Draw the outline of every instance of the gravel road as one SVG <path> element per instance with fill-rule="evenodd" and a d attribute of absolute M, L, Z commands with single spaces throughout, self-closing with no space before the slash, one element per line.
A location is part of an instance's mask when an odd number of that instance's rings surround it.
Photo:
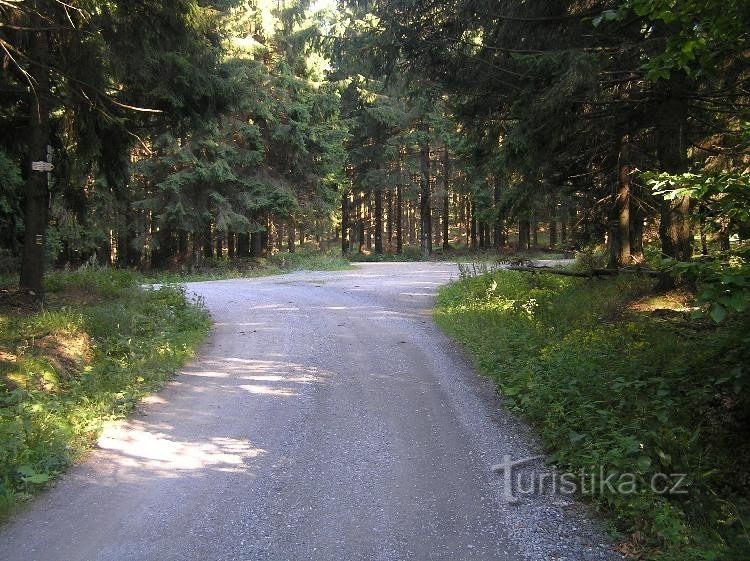
<path fill-rule="evenodd" d="M 130 420 L 108 427 L 92 455 L 0 530 L 0 558 L 4 561 L 243 561 L 555 560 L 578 561 L 617 559 L 600 527 L 570 498 L 540 494 L 508 502 L 503 477 L 490 470 L 507 455 L 515 459 L 535 455 L 537 448 L 527 428 L 503 409 L 491 383 L 475 374 L 465 358 L 433 324 L 429 312 L 436 288 L 458 275 L 451 263 L 362 264 L 351 271 L 329 273 L 309 272 L 257 279 L 193 283 L 188 288 L 204 299 L 216 325 L 198 358 L 161 392 L 145 401 Z M 539 460 L 522 468 L 532 474 L 545 468 Z"/>

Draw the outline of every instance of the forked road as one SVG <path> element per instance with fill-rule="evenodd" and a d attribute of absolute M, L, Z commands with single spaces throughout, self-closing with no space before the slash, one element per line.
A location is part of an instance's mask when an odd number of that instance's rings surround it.
<path fill-rule="evenodd" d="M 349 272 L 300 273 L 278 277 L 190 284 L 189 289 L 203 297 L 216 325 L 200 355 L 164 391 L 146 401 L 132 419 L 106 431 L 96 452 L 0 530 L 1 561 L 220 561 L 541 560 L 587 561 L 614 558 L 601 531 L 572 500 L 542 495 L 525 496 L 515 505 L 507 501 L 503 477 L 490 471 L 506 454 L 515 459 L 535 454 L 533 443 L 525 428 L 502 409 L 491 383 L 480 378 L 429 318 L 435 288 L 458 275 L 455 266 L 448 264 L 364 264 Z M 531 461 L 530 469 L 545 469 Z"/>

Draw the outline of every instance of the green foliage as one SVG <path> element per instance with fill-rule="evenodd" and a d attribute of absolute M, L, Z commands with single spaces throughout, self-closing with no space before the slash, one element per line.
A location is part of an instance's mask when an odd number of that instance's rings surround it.
<path fill-rule="evenodd" d="M 696 317 L 706 312 L 715 322 L 722 322 L 731 314 L 741 314 L 750 310 L 750 247 L 744 247 L 741 251 L 731 252 L 708 259 L 699 259 L 685 263 L 670 263 L 672 271 L 677 275 L 689 279 L 698 286 L 698 303 L 704 305 L 704 310 L 695 313 Z"/>
<path fill-rule="evenodd" d="M 351 268 L 348 260 L 338 253 L 325 252 L 312 250 L 308 251 L 303 250 L 292 253 L 279 253 L 272 256 L 268 259 L 268 264 L 279 269 L 282 272 L 305 271 L 330 271 L 343 270 Z"/>
<path fill-rule="evenodd" d="M 680 174 L 656 173 L 643 173 L 643 181 L 653 190 L 655 195 L 660 196 L 667 200 L 673 200 L 686 196 L 700 201 L 706 206 L 705 211 L 711 215 L 728 219 L 732 221 L 735 228 L 750 227 L 750 170 L 732 169 L 733 170 L 707 171 L 700 173 L 687 172 Z M 750 142 L 750 135 L 747 136 L 746 142 Z"/>
<path fill-rule="evenodd" d="M 637 494 L 595 493 L 589 499 L 610 514 L 630 540 L 630 548 L 649 559 L 674 560 L 742 559 L 750 555 L 750 539 L 746 530 L 750 517 L 750 506 L 746 485 L 750 453 L 745 435 L 749 410 L 746 368 L 748 361 L 748 319 L 739 317 L 718 326 L 684 317 L 628 311 L 627 304 L 650 289 L 646 280 L 625 278 L 609 281 L 589 281 L 551 275 L 533 275 L 500 271 L 489 274 L 471 275 L 441 291 L 435 317 L 440 326 L 464 345 L 480 370 L 495 378 L 507 405 L 537 428 L 547 448 L 549 461 L 565 471 L 596 470 L 601 466 L 607 474 L 634 473 L 640 490 Z M 656 473 L 686 473 L 687 495 L 660 495 L 651 490 L 649 482 Z"/>
<path fill-rule="evenodd" d="M 186 361 L 207 332 L 209 321 L 203 310 L 187 300 L 183 290 L 174 286 L 145 291 L 136 284 L 140 277 L 128 272 L 88 267 L 79 271 L 52 275 L 47 284 L 51 299 L 58 299 L 62 304 L 29 316 L 7 315 L 0 316 L 0 344 L 6 353 L 0 365 L 0 509 L 4 510 L 13 504 L 26 499 L 59 474 L 94 442 L 103 422 L 124 416 L 146 394 L 156 389 Z M 6 357 L 15 354 L 15 361 Z"/>
<path fill-rule="evenodd" d="M 644 18 L 653 26 L 662 24 L 671 31 L 660 52 L 654 53 L 646 63 L 647 77 L 654 81 L 668 79 L 673 72 L 681 71 L 697 76 L 716 71 L 714 65 L 729 53 L 742 52 L 748 44 L 747 24 L 750 20 L 750 10 L 744 0 L 729 0 L 721 2 L 706 2 L 699 0 L 682 0 L 678 3 L 671 0 L 626 0 L 622 5 L 622 11 L 631 10 L 637 15 Z M 616 19 L 608 14 L 604 19 Z"/>
<path fill-rule="evenodd" d="M 328 271 L 345 270 L 350 268 L 350 262 L 338 253 L 302 249 L 292 253 L 281 252 L 268 258 L 231 260 L 227 258 L 215 259 L 205 259 L 199 267 L 188 268 L 178 271 L 152 271 L 145 276 L 146 281 L 156 283 L 178 283 L 239 278 L 251 278 L 275 275 L 298 271 Z"/>
<path fill-rule="evenodd" d="M 728 245 L 732 235 L 739 235 L 750 230 L 750 171 L 726 171 L 695 173 L 685 173 L 676 175 L 648 173 L 644 175 L 644 179 L 657 195 L 669 200 L 686 196 L 698 202 L 705 227 L 715 234 L 724 236 Z M 676 274 L 689 279 L 699 287 L 699 303 L 704 305 L 708 314 L 717 322 L 723 321 L 729 313 L 743 313 L 750 309 L 750 246 L 745 242 L 739 242 L 723 251 L 685 263 L 668 263 Z"/>

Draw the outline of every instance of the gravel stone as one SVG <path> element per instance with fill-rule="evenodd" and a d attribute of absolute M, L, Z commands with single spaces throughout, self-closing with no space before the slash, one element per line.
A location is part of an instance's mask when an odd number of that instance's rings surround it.
<path fill-rule="evenodd" d="M 463 355 L 429 319 L 435 289 L 458 276 L 456 265 L 444 263 L 371 263 L 343 272 L 304 272 L 269 278 L 190 283 L 188 290 L 204 299 L 216 325 L 200 353 L 164 390 L 144 401 L 131 419 L 106 427 L 96 450 L 0 530 L 1 561 L 184 561 L 188 560 L 265 561 L 390 561 L 423 560 L 592 561 L 619 559 L 589 509 L 568 497 L 530 496 L 508 505 L 502 478 L 490 469 L 506 455 L 519 459 L 540 453 L 531 431 L 504 409 L 491 381 L 477 375 Z M 523 468 L 532 471 L 545 468 L 540 460 Z"/>

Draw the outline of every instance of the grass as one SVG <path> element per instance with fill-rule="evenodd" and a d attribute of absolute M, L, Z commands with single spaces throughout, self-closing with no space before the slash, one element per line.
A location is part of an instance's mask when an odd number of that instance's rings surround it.
<path fill-rule="evenodd" d="M 70 273 L 53 273 L 47 279 L 48 303 L 42 311 L 16 302 L 0 310 L 0 514 L 4 515 L 43 488 L 92 445 L 105 421 L 125 416 L 143 396 L 160 387 L 193 353 L 208 331 L 209 319 L 202 307 L 188 301 L 182 289 L 172 286 L 154 290 L 142 290 L 139 286 L 142 279 L 133 272 L 90 268 Z"/>
<path fill-rule="evenodd" d="M 268 258 L 254 259 L 241 259 L 231 260 L 227 258 L 215 259 L 205 259 L 200 266 L 188 267 L 179 270 L 151 271 L 145 274 L 146 282 L 163 283 L 174 283 L 261 277 L 305 270 L 312 271 L 328 271 L 345 270 L 351 268 L 349 261 L 335 252 L 324 252 L 309 250 L 299 250 L 295 253 L 281 252 Z"/>
<path fill-rule="evenodd" d="M 652 297 L 650 281 L 638 278 L 595 280 L 505 271 L 470 273 L 465 267 L 461 280 L 441 290 L 435 317 L 442 329 L 462 343 L 479 369 L 495 379 L 508 407 L 536 428 L 552 464 L 575 473 L 595 473 L 601 465 L 606 475 L 634 474 L 638 491 L 632 494 L 605 490 L 585 497 L 608 515 L 620 537 L 620 549 L 634 558 L 667 561 L 728 560 L 750 559 L 750 505 L 748 487 L 750 480 L 750 445 L 746 438 L 750 416 L 744 373 L 750 358 L 750 320 L 738 316 L 718 325 L 706 320 L 691 319 L 682 298 Z M 651 478 L 660 474 L 686 473 L 686 495 L 659 494 L 650 487 Z"/>
<path fill-rule="evenodd" d="M 493 249 L 473 251 L 464 246 L 460 245 L 447 250 L 437 247 L 428 260 L 435 261 L 468 262 L 495 262 L 499 260 L 509 261 L 544 260 L 559 260 L 570 257 L 563 252 L 542 250 L 532 250 L 523 252 L 515 251 L 500 251 Z M 354 252 L 349 256 L 352 262 L 400 262 L 423 261 L 424 259 L 420 246 L 405 245 L 401 254 L 387 252 L 380 254 L 369 252 L 362 254 Z"/>

